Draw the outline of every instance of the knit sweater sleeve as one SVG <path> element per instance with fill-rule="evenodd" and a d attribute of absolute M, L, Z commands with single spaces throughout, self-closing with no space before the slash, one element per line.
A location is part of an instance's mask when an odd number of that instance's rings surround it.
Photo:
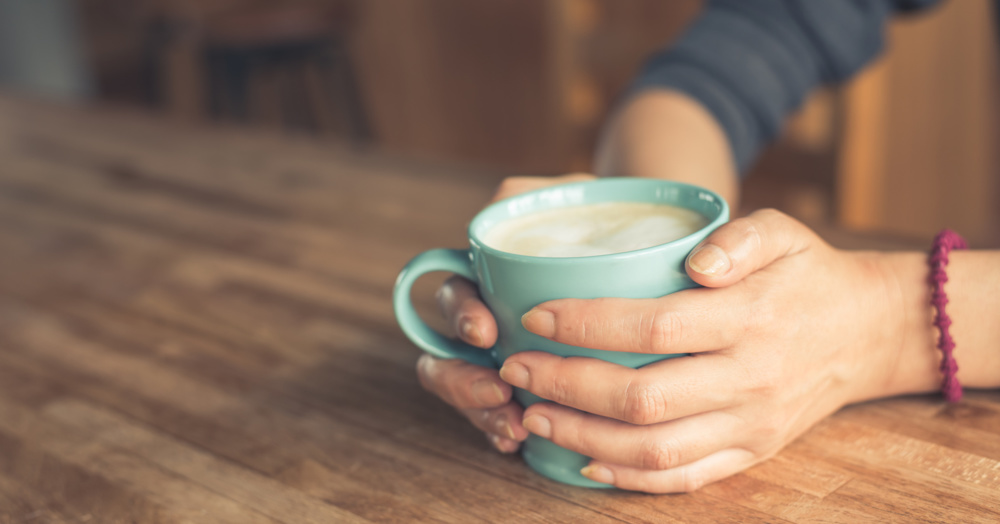
<path fill-rule="evenodd" d="M 743 173 L 754 160 L 759 150 L 778 134 L 786 116 L 800 106 L 807 94 L 818 85 L 837 83 L 850 77 L 880 53 L 884 44 L 883 33 L 886 22 L 895 12 L 916 10 L 935 4 L 939 0 L 709 0 L 702 13 L 676 43 L 648 60 L 630 89 L 632 93 L 647 89 L 669 89 L 685 93 L 704 105 L 725 130 L 739 169 Z"/>

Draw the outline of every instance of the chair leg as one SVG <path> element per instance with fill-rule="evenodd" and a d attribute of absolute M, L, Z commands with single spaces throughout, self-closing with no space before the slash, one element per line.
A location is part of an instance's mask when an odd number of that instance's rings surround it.
<path fill-rule="evenodd" d="M 207 96 L 209 104 L 208 108 L 211 116 L 216 119 L 223 118 L 227 113 L 226 87 L 225 84 L 226 80 L 224 71 L 225 61 L 220 52 L 213 49 L 207 49 L 203 55 Z"/>
<path fill-rule="evenodd" d="M 342 40 L 336 39 L 321 53 L 321 59 L 325 66 L 327 80 L 331 96 L 347 128 L 348 140 L 358 144 L 372 141 L 374 137 L 369 122 L 360 91 L 357 85 L 351 60 Z"/>
<path fill-rule="evenodd" d="M 279 71 L 278 77 L 281 109 L 284 127 L 291 129 L 299 129 L 313 133 L 317 132 L 319 127 L 316 123 L 316 117 L 313 113 L 320 109 L 312 107 L 305 77 L 308 63 L 308 51 L 300 48 L 292 48 L 276 53 L 274 58 Z"/>
<path fill-rule="evenodd" d="M 227 109 L 228 116 L 240 122 L 247 122 L 249 118 L 249 83 L 251 79 L 252 61 L 244 52 L 225 51 L 222 53 L 223 59 L 222 73 L 223 83 L 223 89 L 226 95 Z"/>
<path fill-rule="evenodd" d="M 141 49 L 141 86 L 144 102 L 150 107 L 161 107 L 164 103 L 164 90 L 162 84 L 164 80 L 163 67 L 164 57 L 167 49 L 171 42 L 170 29 L 167 22 L 157 19 L 148 24 L 143 39 Z"/>

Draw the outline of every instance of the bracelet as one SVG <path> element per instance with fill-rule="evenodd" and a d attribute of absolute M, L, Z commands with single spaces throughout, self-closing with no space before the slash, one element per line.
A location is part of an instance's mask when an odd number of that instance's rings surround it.
<path fill-rule="evenodd" d="M 958 365 L 953 355 L 955 344 L 950 333 L 951 318 L 947 315 L 945 307 L 949 301 L 943 286 L 948 280 L 945 269 L 949 261 L 948 256 L 952 249 L 968 249 L 966 241 L 957 233 L 948 229 L 944 229 L 936 236 L 929 257 L 930 272 L 929 281 L 932 288 L 932 297 L 931 304 L 937 309 L 934 324 L 940 331 L 940 336 L 937 346 L 942 354 L 940 369 L 943 375 L 941 390 L 947 402 L 958 402 L 962 396 L 962 389 L 957 378 Z"/>

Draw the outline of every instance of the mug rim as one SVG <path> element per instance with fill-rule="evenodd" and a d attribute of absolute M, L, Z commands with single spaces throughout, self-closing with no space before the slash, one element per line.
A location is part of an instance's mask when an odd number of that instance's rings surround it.
<path fill-rule="evenodd" d="M 729 219 L 729 206 L 725 199 L 715 192 L 703 187 L 687 183 L 661 179 L 634 177 L 607 177 L 546 187 L 511 196 L 491 204 L 479 212 L 471 221 L 467 229 L 467 236 L 471 246 L 494 257 L 537 264 L 569 264 L 587 262 L 621 260 L 669 249 L 676 245 L 689 241 L 691 237 L 715 230 Z M 477 226 L 498 210 L 509 206 L 512 202 L 538 196 L 547 192 L 571 190 L 581 186 L 591 186 L 596 184 L 664 186 L 692 190 L 708 196 L 720 205 L 714 215 L 709 217 L 709 222 L 701 228 L 682 237 L 665 243 L 635 250 L 607 254 L 565 257 L 550 257 L 516 254 L 489 246 L 476 233 Z M 693 209 L 689 206 L 671 203 L 673 205 L 701 213 L 700 210 Z M 591 203 L 570 205 L 586 205 L 600 202 Z M 629 200 L 615 200 L 611 199 L 607 202 Z"/>

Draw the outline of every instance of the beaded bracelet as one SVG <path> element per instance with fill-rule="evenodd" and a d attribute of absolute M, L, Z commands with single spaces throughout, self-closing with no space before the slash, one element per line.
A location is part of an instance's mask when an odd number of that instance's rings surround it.
<path fill-rule="evenodd" d="M 948 229 L 944 229 L 936 236 L 929 257 L 930 272 L 929 281 L 932 288 L 932 304 L 936 309 L 937 313 L 934 320 L 934 325 L 940 330 L 940 337 L 937 346 L 942 353 L 942 359 L 940 367 L 943 377 L 941 389 L 945 399 L 949 402 L 958 402 L 962 396 L 962 389 L 957 378 L 958 365 L 953 355 L 955 344 L 950 333 L 951 318 L 947 315 L 945 308 L 949 301 L 943 286 L 948 280 L 945 269 L 949 261 L 948 256 L 952 249 L 968 249 L 966 241 L 957 233 Z"/>

